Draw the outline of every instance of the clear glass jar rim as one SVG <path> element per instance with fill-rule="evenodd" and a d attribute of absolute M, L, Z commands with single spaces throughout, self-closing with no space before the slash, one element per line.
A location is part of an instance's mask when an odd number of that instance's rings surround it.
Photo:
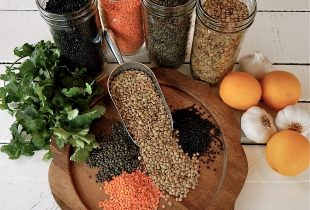
<path fill-rule="evenodd" d="M 92 0 L 88 2 L 85 6 L 78 10 L 70 13 L 63 14 L 59 14 L 46 11 L 45 8 L 42 7 L 39 1 L 40 0 L 36 0 L 36 3 L 40 13 L 43 18 L 49 23 L 56 22 L 59 24 L 68 25 L 66 24 L 68 21 L 72 21 L 78 19 L 83 19 L 87 18 L 91 16 L 97 11 L 92 8 L 97 8 L 97 0 Z"/>
<path fill-rule="evenodd" d="M 196 5 L 196 0 L 190 0 L 186 3 L 182 5 L 171 7 L 163 6 L 155 3 L 151 0 L 142 0 L 143 6 L 148 10 L 155 13 L 155 14 L 164 16 L 168 11 L 170 12 L 172 16 L 178 16 L 186 14 L 191 11 L 193 10 Z M 181 12 L 182 11 L 184 12 Z"/>
<path fill-rule="evenodd" d="M 197 13 L 197 16 L 199 16 L 198 14 L 202 14 L 211 21 L 215 24 L 222 24 L 223 22 L 219 20 L 214 18 L 207 13 L 202 7 L 202 0 L 198 0 Z M 239 23 L 241 24 L 243 22 L 248 21 L 249 24 L 253 18 L 254 18 L 257 11 L 257 4 L 256 0 L 250 0 L 253 2 L 254 8 L 254 9 L 248 17 L 239 21 L 227 22 L 225 23 Z M 248 23 L 243 24 L 244 25 Z"/>

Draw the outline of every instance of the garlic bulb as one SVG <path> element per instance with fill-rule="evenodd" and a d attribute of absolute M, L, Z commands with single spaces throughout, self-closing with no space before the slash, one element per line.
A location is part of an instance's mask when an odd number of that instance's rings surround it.
<path fill-rule="evenodd" d="M 239 64 L 239 69 L 240 71 L 244 71 L 249 73 L 257 79 L 259 80 L 263 78 L 263 77 L 268 71 L 272 70 L 272 63 L 268 58 L 264 57 L 262 53 L 258 52 L 256 52 L 252 55 L 249 55 L 245 57 L 240 59 Z"/>
<path fill-rule="evenodd" d="M 272 116 L 263 109 L 259 107 L 255 106 L 254 106 L 250 108 L 242 115 L 241 120 L 241 126 L 242 130 L 247 138 L 255 142 L 260 143 L 266 143 L 271 137 L 271 136 L 277 132 L 277 130 L 273 122 L 273 120 Z"/>
<path fill-rule="evenodd" d="M 310 139 L 310 111 L 303 107 L 297 104 L 295 105 L 290 105 L 285 108 L 284 109 L 279 111 L 276 117 L 275 121 L 276 127 L 280 130 L 287 130 L 287 129 L 295 131 L 302 134 L 303 135 L 307 138 Z"/>

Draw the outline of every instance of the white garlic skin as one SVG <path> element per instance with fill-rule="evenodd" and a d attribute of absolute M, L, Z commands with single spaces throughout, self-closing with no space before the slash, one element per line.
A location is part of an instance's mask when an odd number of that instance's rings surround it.
<path fill-rule="evenodd" d="M 255 106 L 254 106 L 250 108 L 242 115 L 241 120 L 241 128 L 246 137 L 251 140 L 257 143 L 267 143 L 267 142 L 272 136 L 274 134 L 278 131 L 277 130 L 273 122 L 273 120 L 272 116 L 263 109 L 259 107 Z M 263 115 L 269 122 L 270 127 L 265 127 L 267 126 L 262 123 L 262 119 Z"/>
<path fill-rule="evenodd" d="M 305 136 L 309 141 L 310 137 L 310 110 L 308 110 L 300 105 L 296 104 L 297 105 L 290 105 L 283 109 L 278 112 L 276 117 L 275 120 L 276 127 L 280 130 L 293 130 L 300 133 Z M 293 125 L 299 125 L 301 129 L 297 131 L 292 128 Z"/>
<path fill-rule="evenodd" d="M 265 74 L 271 71 L 273 67 L 272 66 L 272 62 L 261 53 L 260 52 L 256 52 L 252 55 L 249 55 L 240 59 L 239 64 L 239 70 L 242 71 L 249 73 L 256 78 L 256 79 L 261 80 Z"/>

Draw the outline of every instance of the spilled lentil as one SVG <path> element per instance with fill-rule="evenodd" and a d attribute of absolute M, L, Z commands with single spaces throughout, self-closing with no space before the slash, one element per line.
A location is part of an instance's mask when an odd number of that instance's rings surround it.
<path fill-rule="evenodd" d="M 133 142 L 129 136 L 123 124 L 121 123 L 116 123 L 112 125 L 112 134 L 110 135 L 103 134 L 97 137 L 100 147 L 92 151 L 88 160 L 87 159 L 87 164 L 92 168 L 99 168 L 99 171 L 97 175 L 97 182 L 111 181 L 113 177 L 117 176 L 125 172 L 131 173 L 140 167 L 140 162 L 138 158 L 140 154 L 139 149 Z"/>
<path fill-rule="evenodd" d="M 138 70 L 128 70 L 116 76 L 111 83 L 111 94 L 125 123 L 127 128 L 139 146 L 141 155 L 147 172 L 160 190 L 175 196 L 177 201 L 181 201 L 186 197 L 190 189 L 194 189 L 198 182 L 199 172 L 199 162 L 196 155 L 191 158 L 189 155 L 184 153 L 180 145 L 178 145 L 178 137 L 173 131 L 169 118 L 166 112 L 162 101 L 155 89 L 155 87 L 150 77 L 146 74 Z"/>
<path fill-rule="evenodd" d="M 105 182 L 104 187 L 105 192 L 109 195 L 109 199 L 105 200 L 99 202 L 99 207 L 105 210 L 152 210 L 157 208 L 161 194 L 159 190 L 153 182 L 151 178 L 141 171 L 138 170 L 131 173 L 124 172 L 120 176 L 113 178 L 113 180 L 109 182 Z"/>
<path fill-rule="evenodd" d="M 205 155 L 208 151 L 210 147 L 210 143 L 216 139 L 220 139 L 220 131 L 216 124 L 213 123 L 207 119 L 202 118 L 202 114 L 194 105 L 188 108 L 176 110 L 172 112 L 172 116 L 174 121 L 174 129 L 178 130 L 179 143 L 186 154 L 187 152 L 191 157 L 198 152 L 200 156 Z"/>

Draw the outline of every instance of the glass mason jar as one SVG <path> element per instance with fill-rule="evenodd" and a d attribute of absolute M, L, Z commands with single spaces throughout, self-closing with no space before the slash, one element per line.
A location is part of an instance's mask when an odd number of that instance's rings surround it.
<path fill-rule="evenodd" d="M 123 55 L 132 55 L 136 53 L 140 49 L 144 42 L 143 20 L 142 9 L 142 5 L 141 0 L 100 0 L 100 6 L 103 12 L 104 19 L 107 26 L 111 29 L 113 33 L 117 43 L 120 50 Z"/>
<path fill-rule="evenodd" d="M 191 24 L 191 19 L 194 8 L 196 4 L 196 0 L 190 0 L 186 3 L 182 5 L 178 6 L 171 7 L 167 7 L 156 4 L 150 0 L 142 0 L 144 8 L 144 24 L 146 40 L 146 46 L 149 52 L 150 60 L 159 66 L 172 67 L 178 67 L 184 62 L 187 46 L 188 37 Z"/>
<path fill-rule="evenodd" d="M 88 69 L 87 74 L 94 76 L 98 76 L 102 71 L 106 62 L 104 56 L 105 52 L 105 48 L 102 37 L 102 29 L 99 17 L 97 4 L 97 0 L 89 0 L 87 4 L 79 10 L 65 14 L 58 14 L 47 11 L 46 6 L 48 0 L 36 0 L 37 6 L 41 15 L 49 25 L 53 38 L 60 51 L 62 58 L 66 61 L 66 65 L 73 68 L 78 67 L 83 67 Z"/>
<path fill-rule="evenodd" d="M 196 24 L 194 33 L 191 57 L 191 71 L 194 78 L 204 81 L 212 85 L 218 84 L 233 68 L 240 50 L 240 46 L 245 34 L 246 30 L 250 27 L 254 20 L 257 8 L 256 1 L 254 0 L 198 0 Z"/>

